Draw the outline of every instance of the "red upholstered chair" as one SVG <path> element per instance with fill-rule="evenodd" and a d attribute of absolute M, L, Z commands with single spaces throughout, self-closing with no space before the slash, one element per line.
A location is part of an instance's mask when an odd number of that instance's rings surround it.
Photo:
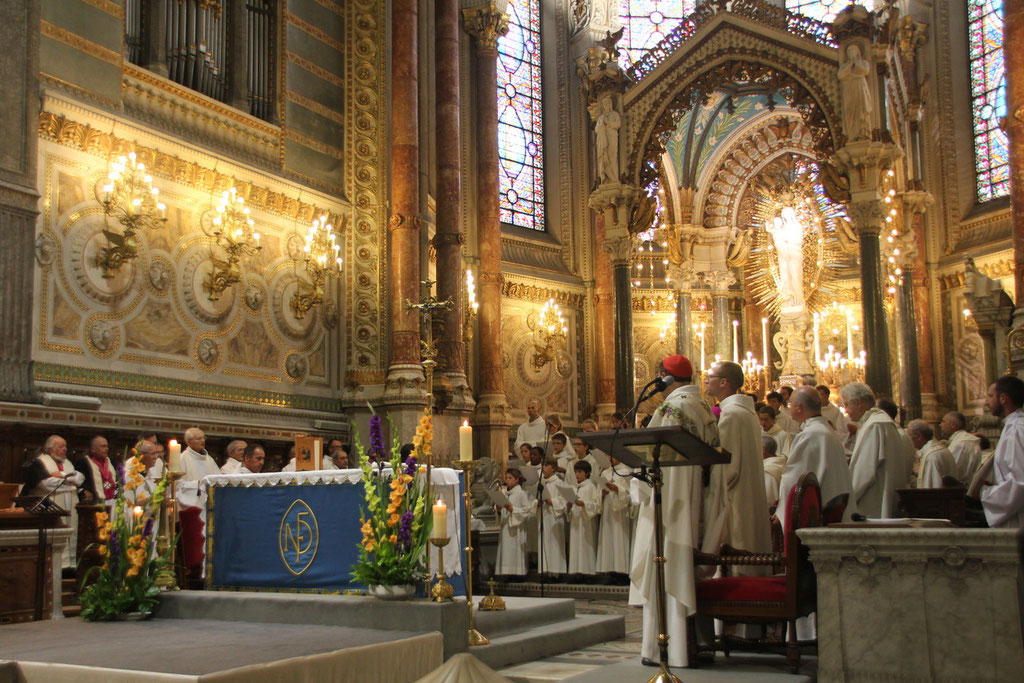
<path fill-rule="evenodd" d="M 199 507 L 190 507 L 180 510 L 178 517 L 180 535 L 181 563 L 184 569 L 184 580 L 183 587 L 190 588 L 199 588 L 202 584 L 202 569 L 205 558 L 204 545 L 204 523 L 201 518 Z"/>
<path fill-rule="evenodd" d="M 813 471 L 803 474 L 787 497 L 788 514 L 784 534 L 784 550 L 782 554 L 774 553 L 757 554 L 725 547 L 719 556 L 695 554 L 695 562 L 701 564 L 720 564 L 724 569 L 730 566 L 784 566 L 785 573 L 759 577 L 725 576 L 696 582 L 697 615 L 711 617 L 730 622 L 763 624 L 788 622 L 789 631 L 788 644 L 783 648 L 795 674 L 799 670 L 800 657 L 796 633 L 796 619 L 814 613 L 816 604 L 816 579 L 807 548 L 801 544 L 795 532 L 801 528 L 820 526 L 822 512 L 819 486 Z M 720 640 L 715 647 L 728 653 L 728 644 Z M 767 643 L 759 643 L 758 649 L 774 647 Z"/>
<path fill-rule="evenodd" d="M 850 493 L 845 493 L 834 497 L 823 506 L 822 513 L 822 525 L 826 525 L 841 523 L 847 507 Z"/>

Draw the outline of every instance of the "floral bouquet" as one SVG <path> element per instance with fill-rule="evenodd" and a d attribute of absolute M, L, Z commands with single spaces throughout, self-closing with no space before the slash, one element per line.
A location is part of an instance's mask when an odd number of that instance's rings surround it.
<path fill-rule="evenodd" d="M 380 417 L 374 414 L 370 420 L 370 455 L 376 458 L 377 467 L 364 454 L 360 443 L 355 444 L 360 456 L 365 492 L 365 508 L 359 509 L 362 535 L 358 561 L 353 567 L 352 576 L 355 581 L 367 586 L 391 586 L 415 584 L 426 577 L 425 561 L 431 521 L 423 482 L 416 479 L 419 468 L 417 454 L 412 454 L 403 461 L 398 440 L 393 441 L 389 462 L 385 457 Z M 421 418 L 414 443 L 420 457 L 429 455 L 432 436 L 431 416 L 427 414 Z M 385 472 L 390 461 L 391 473 Z"/>
<path fill-rule="evenodd" d="M 152 549 L 155 542 L 153 531 L 164 497 L 167 480 L 166 476 L 158 482 L 150 498 L 144 490 L 144 466 L 134 447 L 131 452 L 135 456 L 129 463 L 127 472 L 121 462 L 116 465 L 117 495 L 110 520 L 106 511 L 96 512 L 99 542 L 93 545 L 103 559 L 103 565 L 89 569 L 83 578 L 82 586 L 95 579 L 81 594 L 82 617 L 87 621 L 116 619 L 128 613 L 150 613 L 156 604 L 159 589 L 154 582 L 157 572 L 169 564 L 170 549 L 164 556 L 152 558 Z M 135 504 L 126 501 L 126 491 Z"/>

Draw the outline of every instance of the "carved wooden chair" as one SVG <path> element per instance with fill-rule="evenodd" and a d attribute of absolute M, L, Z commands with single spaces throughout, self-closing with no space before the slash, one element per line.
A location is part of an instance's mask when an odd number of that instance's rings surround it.
<path fill-rule="evenodd" d="M 799 670 L 800 656 L 796 632 L 796 620 L 814 612 L 816 607 L 816 577 L 808 556 L 809 550 L 800 543 L 795 531 L 801 528 L 820 526 L 822 511 L 819 485 L 813 471 L 803 474 L 786 499 L 787 513 L 783 553 L 753 553 L 724 546 L 718 556 L 695 552 L 695 564 L 718 564 L 725 571 L 732 566 L 784 566 L 784 573 L 767 576 L 725 576 L 696 582 L 697 615 L 715 618 L 730 622 L 770 624 L 780 622 L 788 623 L 788 643 L 782 647 L 794 673 Z M 729 646 L 724 637 L 715 643 L 715 649 L 721 649 L 728 655 Z M 758 643 L 757 650 L 775 647 L 771 643 Z M 695 642 L 691 640 L 691 649 L 695 649 Z"/>
<path fill-rule="evenodd" d="M 822 512 L 822 525 L 826 525 L 841 523 L 847 507 L 850 493 L 845 493 L 834 497 L 827 502 L 823 507 Z"/>

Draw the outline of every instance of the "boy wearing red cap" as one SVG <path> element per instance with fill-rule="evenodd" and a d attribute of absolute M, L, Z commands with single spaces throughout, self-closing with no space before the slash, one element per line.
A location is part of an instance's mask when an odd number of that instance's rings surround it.
<path fill-rule="evenodd" d="M 699 546 L 699 526 L 701 514 L 702 485 L 700 468 L 690 467 L 665 468 L 662 500 L 665 538 L 666 622 L 669 637 L 669 665 L 675 667 L 688 666 L 686 618 L 696 611 L 692 551 Z M 642 657 L 645 664 L 654 664 L 658 659 L 658 634 L 656 568 L 654 561 L 654 520 L 653 499 L 650 486 L 634 479 L 631 485 L 640 503 L 630 574 L 631 583 L 630 605 L 643 605 Z M 662 378 L 673 377 L 665 391 L 665 399 L 655 411 L 649 427 L 681 425 L 707 443 L 716 446 L 719 442 L 718 429 L 709 404 L 701 395 L 699 387 L 692 385 L 692 364 L 684 355 L 674 354 L 662 360 L 660 370 Z"/>

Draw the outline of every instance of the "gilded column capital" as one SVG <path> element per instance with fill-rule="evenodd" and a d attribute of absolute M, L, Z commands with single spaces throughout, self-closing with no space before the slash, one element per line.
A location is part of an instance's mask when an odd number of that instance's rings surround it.
<path fill-rule="evenodd" d="M 852 201 L 847 206 L 847 213 L 858 236 L 871 235 L 878 236 L 883 228 L 887 212 L 881 200 L 872 199 L 864 201 Z"/>
<path fill-rule="evenodd" d="M 462 9 L 466 31 L 476 39 L 477 47 L 481 55 L 497 56 L 497 40 L 506 35 L 509 28 L 509 16 L 497 7 L 494 2 L 489 2 L 479 7 Z"/>
<path fill-rule="evenodd" d="M 924 212 L 934 204 L 935 200 L 932 194 L 926 191 L 920 190 L 907 190 L 903 192 L 902 198 L 907 213 L 913 215 L 926 213 Z"/>
<path fill-rule="evenodd" d="M 608 254 L 613 265 L 627 263 L 633 247 L 633 242 L 632 238 L 625 236 L 620 236 L 607 239 L 605 239 L 601 246 L 602 250 Z"/>

